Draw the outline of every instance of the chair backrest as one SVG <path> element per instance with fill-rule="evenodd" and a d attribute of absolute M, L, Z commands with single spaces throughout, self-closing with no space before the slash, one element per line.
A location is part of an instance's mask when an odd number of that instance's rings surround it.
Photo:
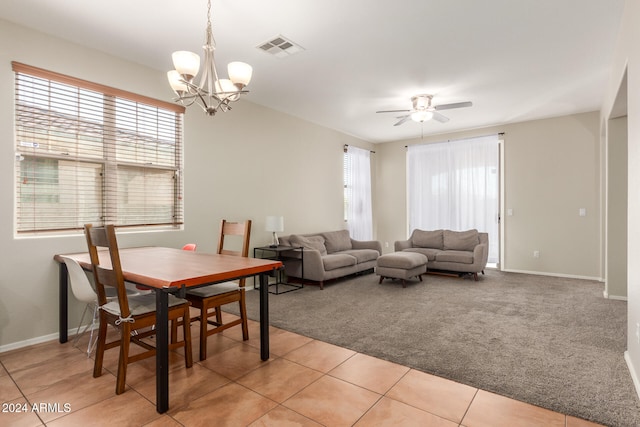
<path fill-rule="evenodd" d="M 221 222 L 220 229 L 217 253 L 220 254 L 248 257 L 249 246 L 251 227 L 251 220 L 247 220 L 243 222 L 231 222 L 223 219 Z M 242 238 L 241 250 L 228 249 L 225 245 L 225 236 L 238 236 Z"/>
<path fill-rule="evenodd" d="M 66 257 L 62 257 L 67 268 L 71 290 L 75 298 L 80 301 L 86 303 L 93 303 L 97 302 L 97 295 L 90 282 L 85 272 L 81 266 L 76 260 Z"/>
<path fill-rule="evenodd" d="M 90 224 L 85 224 L 85 234 L 86 238 L 92 265 L 99 305 L 101 306 L 107 303 L 105 286 L 111 286 L 116 288 L 121 315 L 124 318 L 130 315 L 124 277 L 123 277 L 114 225 L 108 225 L 101 227 L 94 227 Z M 111 268 L 105 268 L 101 266 L 98 249 L 107 247 L 111 261 Z"/>
<path fill-rule="evenodd" d="M 248 257 L 251 226 L 251 220 L 247 220 L 243 222 L 230 222 L 224 219 L 221 221 L 217 253 L 221 254 L 237 256 Z M 242 241 L 240 250 L 228 249 L 225 246 L 225 237 L 232 236 L 240 237 Z M 239 287 L 245 287 L 245 278 L 239 279 Z"/>
<path fill-rule="evenodd" d="M 196 251 L 196 249 L 197 245 L 193 243 L 188 243 L 183 246 L 182 249 L 188 251 Z"/>

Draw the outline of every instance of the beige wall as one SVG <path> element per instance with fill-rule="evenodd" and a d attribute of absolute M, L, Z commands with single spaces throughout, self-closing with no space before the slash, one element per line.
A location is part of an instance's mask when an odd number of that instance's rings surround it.
<path fill-rule="evenodd" d="M 627 96 L 628 175 L 627 224 L 627 285 L 628 317 L 627 333 L 628 347 L 625 355 L 636 389 L 640 396 L 640 337 L 636 334 L 640 326 L 640 262 L 640 239 L 636 238 L 640 235 L 640 192 L 637 187 L 640 182 L 640 26 L 638 20 L 640 16 L 640 0 L 627 0 L 617 45 L 614 55 L 611 73 L 602 110 L 602 122 L 606 123 L 612 115 L 620 87 L 626 72 Z"/>
<path fill-rule="evenodd" d="M 628 175 L 627 164 L 628 158 L 627 147 L 628 143 L 627 128 L 627 116 L 612 119 L 608 123 L 606 147 L 607 151 L 606 168 L 606 253 L 605 293 L 608 298 L 627 299 L 627 221 Z"/>
<path fill-rule="evenodd" d="M 373 144 L 252 104 L 249 96 L 233 106 L 233 111 L 211 118 L 193 107 L 188 110 L 185 119 L 185 226 L 183 231 L 120 233 L 121 247 L 141 245 L 161 245 L 180 247 L 187 242 L 195 242 L 202 251 L 215 251 L 219 220 L 223 218 L 235 219 L 248 218 L 254 220 L 251 244 L 255 246 L 270 243 L 270 234 L 263 230 L 266 215 L 284 215 L 285 233 L 318 231 L 343 228 L 343 196 L 342 171 L 343 145 L 348 144 L 371 149 Z M 32 342 L 57 337 L 58 323 L 57 264 L 52 260 L 53 254 L 83 251 L 86 246 L 83 235 L 15 239 L 13 225 L 14 194 L 13 75 L 10 61 L 16 61 L 169 101 L 173 97 L 164 73 L 156 71 L 34 32 L 0 20 L 0 141 L 0 247 L 2 255 L 0 262 L 0 351 Z M 71 298 L 70 326 L 76 326 L 83 308 Z"/>
<path fill-rule="evenodd" d="M 596 112 L 549 119 L 519 123 L 450 134 L 427 137 L 422 140 L 399 141 L 378 146 L 377 197 L 378 203 L 375 207 L 378 223 L 378 237 L 386 251 L 393 251 L 393 241 L 407 238 L 411 230 L 407 230 L 406 189 L 406 145 L 443 141 L 504 132 L 504 155 L 505 209 L 513 209 L 513 216 L 502 215 L 505 243 L 503 249 L 504 270 L 598 279 L 602 277 L 601 265 L 600 166 L 599 116 Z M 586 209 L 587 216 L 579 216 L 580 207 Z M 539 251 L 540 257 L 534 259 L 532 251 Z"/>

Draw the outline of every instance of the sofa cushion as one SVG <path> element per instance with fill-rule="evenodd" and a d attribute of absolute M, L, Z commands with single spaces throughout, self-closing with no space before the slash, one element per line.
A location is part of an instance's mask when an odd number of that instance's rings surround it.
<path fill-rule="evenodd" d="M 326 249 L 329 254 L 333 253 L 347 250 L 352 249 L 351 239 L 348 230 L 340 230 L 336 231 L 321 233 L 325 240 Z"/>
<path fill-rule="evenodd" d="M 353 249 L 351 250 L 343 251 L 339 253 L 348 254 L 356 258 L 358 264 L 370 261 L 375 261 L 379 256 L 379 251 L 372 249 Z"/>
<path fill-rule="evenodd" d="M 462 264 L 473 264 L 474 260 L 473 252 L 465 251 L 447 250 L 449 251 L 442 251 L 437 254 L 434 261 L 443 262 L 452 262 Z"/>
<path fill-rule="evenodd" d="M 412 235 L 412 245 L 415 247 L 430 248 L 439 249 L 443 249 L 443 230 L 428 231 L 416 229 Z"/>
<path fill-rule="evenodd" d="M 469 251 L 473 251 L 475 247 L 479 242 L 478 231 L 475 229 L 460 232 L 458 231 L 444 230 L 443 234 L 444 248 L 446 250 Z"/>
<path fill-rule="evenodd" d="M 405 252 L 413 252 L 422 254 L 426 256 L 429 261 L 433 261 L 436 259 L 436 255 L 441 252 L 443 252 L 439 249 L 429 248 L 409 248 L 402 251 Z"/>
<path fill-rule="evenodd" d="M 307 236 L 296 235 L 292 235 L 288 238 L 292 246 L 301 247 L 308 249 L 315 250 L 319 251 L 321 255 L 327 255 L 327 249 L 325 245 L 325 239 L 321 235 Z"/>
<path fill-rule="evenodd" d="M 356 258 L 348 254 L 342 253 L 336 254 L 329 254 L 322 257 L 322 259 L 325 271 L 333 270 L 339 268 L 352 266 L 356 265 Z"/>

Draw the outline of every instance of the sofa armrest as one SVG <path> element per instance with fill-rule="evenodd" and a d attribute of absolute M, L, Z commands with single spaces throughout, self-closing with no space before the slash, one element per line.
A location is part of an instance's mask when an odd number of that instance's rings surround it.
<path fill-rule="evenodd" d="M 324 276 L 324 265 L 322 260 L 322 256 L 320 252 L 316 250 L 312 250 L 304 249 L 304 272 L 305 278 L 309 278 L 313 280 L 321 280 Z"/>
<path fill-rule="evenodd" d="M 317 281 L 323 280 L 324 276 L 324 266 L 320 252 L 316 250 L 304 248 L 304 278 Z M 287 251 L 282 253 L 283 256 L 282 261 L 285 265 L 285 272 L 291 276 L 301 278 L 302 274 L 300 259 L 302 255 L 300 251 Z"/>
<path fill-rule="evenodd" d="M 480 270 L 484 270 L 486 266 L 488 259 L 488 246 L 486 243 L 482 243 L 475 246 L 474 251 L 474 264 L 478 265 L 480 266 Z"/>
<path fill-rule="evenodd" d="M 381 255 L 382 253 L 382 246 L 381 242 L 377 241 L 360 241 L 352 239 L 351 238 L 352 249 L 370 249 L 377 250 Z"/>
<path fill-rule="evenodd" d="M 399 241 L 395 241 L 394 246 L 394 251 L 399 252 L 412 247 L 412 243 L 411 238 L 407 240 Z"/>

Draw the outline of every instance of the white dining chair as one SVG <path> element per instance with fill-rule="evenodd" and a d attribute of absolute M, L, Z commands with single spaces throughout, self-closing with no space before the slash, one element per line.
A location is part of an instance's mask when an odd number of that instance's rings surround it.
<path fill-rule="evenodd" d="M 86 304 L 76 331 L 76 334 L 73 343 L 74 347 L 78 345 L 79 340 L 90 328 L 90 336 L 87 348 L 87 356 L 91 355 L 96 342 L 94 339 L 94 330 L 97 325 L 97 312 L 98 308 L 97 299 L 97 295 L 90 282 L 88 277 L 78 262 L 71 258 L 63 257 L 65 263 L 67 268 L 70 286 L 73 294 L 76 299 Z M 91 323 L 86 325 L 82 332 L 80 332 L 86 313 L 91 308 L 92 316 Z"/>
<path fill-rule="evenodd" d="M 70 286 L 73 294 L 77 300 L 86 304 L 76 331 L 76 334 L 72 346 L 76 347 L 81 337 L 88 331 L 90 331 L 90 336 L 87 348 L 87 355 L 89 358 L 95 347 L 97 340 L 97 335 L 94 340 L 94 331 L 97 327 L 98 311 L 97 294 L 89 278 L 84 270 L 76 260 L 62 256 L 67 268 Z M 91 323 L 86 325 L 80 333 L 86 313 L 90 310 L 92 311 L 92 316 Z M 116 288 L 106 288 L 107 299 L 112 300 L 116 298 Z M 129 297 L 140 294 L 127 288 L 127 296 Z"/>

